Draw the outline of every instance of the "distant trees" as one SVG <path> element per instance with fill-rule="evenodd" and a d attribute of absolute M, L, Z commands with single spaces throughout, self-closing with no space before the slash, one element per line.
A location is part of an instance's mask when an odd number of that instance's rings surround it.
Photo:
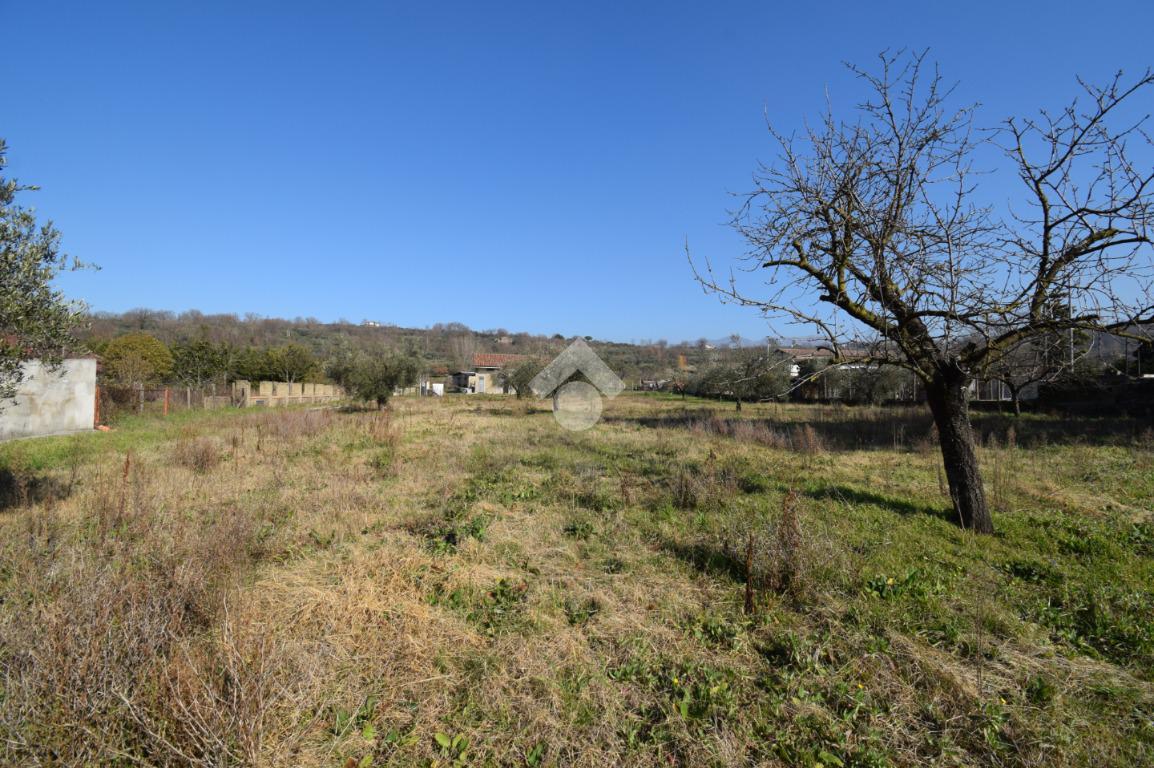
<path fill-rule="evenodd" d="M 990 379 L 1004 384 L 1009 392 L 1015 415 L 1021 415 L 1021 399 L 1023 391 L 1033 385 L 1041 384 L 1058 378 L 1068 367 L 1063 355 L 1064 350 L 1062 342 L 1051 337 L 1042 337 L 1023 341 L 989 366 L 988 373 Z"/>
<path fill-rule="evenodd" d="M 1082 101 L 1024 119 L 1008 119 L 992 138 L 1021 184 L 1019 197 L 994 210 L 976 189 L 975 162 L 986 162 L 986 133 L 975 123 L 973 106 L 951 105 L 953 89 L 917 55 L 882 54 L 877 72 L 851 68 L 869 93 L 849 120 L 827 113 L 798 135 L 771 130 L 778 159 L 757 169 L 754 189 L 734 215 L 733 224 L 749 245 L 747 265 L 765 278 L 765 288 L 751 294 L 731 275 L 716 277 L 707 262 L 696 274 L 705 289 L 770 317 L 784 317 L 822 333 L 837 363 L 851 342 L 869 351 L 865 362 L 898 365 L 920 378 L 938 431 L 945 473 L 960 525 L 977 532 L 993 533 L 969 417 L 968 385 L 998 360 L 1032 338 L 1070 330 L 1124 335 L 1154 318 L 1154 178 L 1143 101 L 1154 87 L 1154 71 L 1126 83 L 1120 74 L 1101 87 L 1082 83 Z M 1063 316 L 1051 312 L 1050 299 L 1061 292 L 1070 310 Z"/>
<path fill-rule="evenodd" d="M 450 338 L 450 352 L 451 362 L 455 369 L 464 371 L 472 369 L 474 355 L 478 349 L 476 337 L 470 332 L 455 331 Z"/>
<path fill-rule="evenodd" d="M 1073 375 L 1075 364 L 1089 351 L 1088 334 L 1079 328 L 1067 327 L 1031 335 L 1008 347 L 1001 355 L 991 358 L 987 363 L 985 373 L 992 380 L 1001 382 L 1010 393 L 1014 414 L 1021 415 L 1021 394 L 1029 387 Z M 1042 319 L 1055 321 L 1061 326 L 1070 316 L 1069 298 L 1059 290 L 1054 292 L 1046 301 L 1041 313 Z"/>
<path fill-rule="evenodd" d="M 706 367 L 685 384 L 684 390 L 697 396 L 733 399 L 739 411 L 743 402 L 765 401 L 782 397 L 789 390 L 789 359 L 779 351 L 761 348 L 737 348 L 729 351 L 723 361 Z"/>
<path fill-rule="evenodd" d="M 532 359 L 528 359 L 502 369 L 499 374 L 499 379 L 505 387 L 514 389 L 517 399 L 522 399 L 531 394 L 530 383 L 535 376 L 545 367 L 545 363 Z"/>
<path fill-rule="evenodd" d="M 104 346 L 101 356 L 105 372 L 114 381 L 121 385 L 140 388 L 161 381 L 173 371 L 173 357 L 168 347 L 152 335 L 141 332 L 124 335 L 114 339 Z"/>
<path fill-rule="evenodd" d="M 790 360 L 778 351 L 764 348 L 738 349 L 732 364 L 728 368 L 728 383 L 736 400 L 736 407 L 740 410 L 742 402 L 753 402 L 781 398 L 789 386 Z"/>
<path fill-rule="evenodd" d="M 317 362 L 311 351 L 302 345 L 294 343 L 266 350 L 268 369 L 275 374 L 274 379 L 291 383 L 303 380 L 318 369 Z"/>
<path fill-rule="evenodd" d="M 820 377 L 830 398 L 849 403 L 877 405 L 897 399 L 909 375 L 901 367 L 882 364 L 852 364 L 845 366 L 829 366 L 824 369 Z"/>
<path fill-rule="evenodd" d="M 1141 378 L 1145 373 L 1154 372 L 1154 339 L 1148 339 L 1137 344 L 1132 354 L 1135 362 L 1134 369 L 1137 377 Z M 1126 371 L 1130 370 L 1129 362 L 1126 360 L 1125 367 Z"/>
<path fill-rule="evenodd" d="M 276 375 L 270 362 L 267 350 L 262 348 L 254 347 L 248 347 L 237 351 L 232 367 L 231 378 L 250 381 L 275 380 Z"/>
<path fill-rule="evenodd" d="M 379 409 L 387 404 L 395 389 L 414 385 L 420 369 L 419 362 L 415 356 L 394 352 L 360 353 L 342 356 L 330 362 L 327 371 L 330 378 L 357 399 L 375 403 Z"/>
<path fill-rule="evenodd" d="M 50 221 L 38 226 L 33 213 L 16 202 L 17 193 L 36 189 L 31 186 L 20 185 L 16 180 L 0 176 L 0 399 L 13 396 L 22 378 L 22 362 L 36 356 L 51 365 L 61 359 L 65 350 L 73 345 L 72 331 L 82 322 L 83 305 L 68 300 L 52 286 L 53 279 L 63 270 L 80 266 L 59 251 L 59 234 Z M 6 143 L 0 138 L 0 171 L 6 164 Z"/>
<path fill-rule="evenodd" d="M 226 357 L 226 362 L 230 378 L 252 381 L 282 381 L 292 384 L 315 376 L 321 372 L 321 365 L 309 349 L 299 344 L 290 344 L 270 348 L 250 347 L 236 352 L 224 346 L 221 351 Z M 227 363 L 231 356 L 231 365 Z"/>
<path fill-rule="evenodd" d="M 227 345 L 214 343 L 206 339 L 202 338 L 175 343 L 171 349 L 173 364 L 173 377 L 187 386 L 201 388 L 211 382 L 227 378 L 231 353 Z"/>

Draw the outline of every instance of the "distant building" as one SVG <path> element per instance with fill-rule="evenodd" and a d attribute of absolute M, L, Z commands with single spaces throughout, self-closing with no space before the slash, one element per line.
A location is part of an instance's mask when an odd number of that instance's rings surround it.
<path fill-rule="evenodd" d="M 381 327 L 382 324 L 378 321 L 365 319 L 361 321 L 361 326 L 365 327 L 369 327 L 376 328 Z"/>
<path fill-rule="evenodd" d="M 801 376 L 801 362 L 811 360 L 820 360 L 828 362 L 833 359 L 833 352 L 825 348 L 783 347 L 770 348 L 792 359 L 790 366 L 790 377 L 795 379 Z M 867 353 L 857 350 L 842 349 L 842 359 L 852 359 L 865 357 Z M 842 365 L 843 368 L 861 367 Z"/>
<path fill-rule="evenodd" d="M 669 383 L 669 379 L 642 379 L 639 384 L 639 389 L 647 391 L 660 391 Z"/>
<path fill-rule="evenodd" d="M 528 359 L 525 355 L 496 353 L 474 353 L 472 369 L 454 372 L 451 376 L 453 386 L 460 392 L 472 394 L 512 394 L 516 391 L 502 382 L 500 374 L 504 368 L 515 365 Z"/>

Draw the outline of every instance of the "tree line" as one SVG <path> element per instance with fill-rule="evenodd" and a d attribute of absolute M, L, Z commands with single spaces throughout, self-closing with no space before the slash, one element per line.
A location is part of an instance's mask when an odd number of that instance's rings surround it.
<path fill-rule="evenodd" d="M 397 387 L 413 386 L 423 369 L 423 361 L 414 351 L 383 350 L 345 350 L 324 361 L 303 345 L 292 343 L 268 347 L 237 347 L 227 342 L 216 342 L 203 338 L 178 341 L 169 346 L 150 334 L 133 331 L 96 346 L 95 351 L 101 356 L 103 380 L 114 386 L 138 389 L 166 384 L 174 384 L 201 389 L 238 380 L 261 381 L 335 383 L 357 398 L 383 406 Z"/>

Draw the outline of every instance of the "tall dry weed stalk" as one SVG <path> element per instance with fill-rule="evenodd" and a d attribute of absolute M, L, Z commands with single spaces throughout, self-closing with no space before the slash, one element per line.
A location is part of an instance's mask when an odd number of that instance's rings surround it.
<path fill-rule="evenodd" d="M 744 570 L 744 612 L 749 615 L 756 611 L 758 590 L 765 589 L 800 600 L 805 595 L 805 546 L 798 506 L 798 493 L 792 489 L 783 499 L 781 518 L 762 534 L 752 520 L 740 531 L 736 550 L 731 547 L 732 538 L 727 540 L 723 548 L 728 558 Z"/>
<path fill-rule="evenodd" d="M 801 425 L 795 426 L 792 433 L 792 441 L 794 450 L 807 455 L 816 455 L 824 452 L 825 448 L 822 440 L 820 436 L 811 424 L 806 423 Z"/>
<path fill-rule="evenodd" d="M 748 533 L 744 561 L 745 576 L 744 613 L 751 616 L 755 610 L 755 574 L 754 569 L 755 537 L 752 530 Z"/>
<path fill-rule="evenodd" d="M 1012 425 L 1007 432 L 1004 448 L 998 447 L 997 437 L 991 432 L 988 453 L 990 465 L 989 480 L 991 503 L 994 509 L 1000 512 L 1009 512 L 1012 506 L 1010 496 L 1012 481 L 1018 470 L 1019 453 L 1016 449 L 1017 441 L 1016 431 Z"/>
<path fill-rule="evenodd" d="M 798 511 L 798 493 L 791 489 L 783 500 L 781 519 L 776 530 L 776 566 L 774 570 L 777 590 L 785 592 L 798 593 L 802 584 L 802 534 Z"/>

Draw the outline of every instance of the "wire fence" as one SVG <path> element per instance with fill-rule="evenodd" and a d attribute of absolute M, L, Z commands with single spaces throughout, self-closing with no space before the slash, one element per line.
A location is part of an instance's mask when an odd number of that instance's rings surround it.
<path fill-rule="evenodd" d="M 100 385 L 97 389 L 95 425 L 107 423 L 125 415 L 136 414 L 165 416 L 182 411 L 208 409 L 227 407 L 234 404 L 231 392 L 226 388 L 211 387 L 203 389 L 188 387 L 123 387 Z"/>

